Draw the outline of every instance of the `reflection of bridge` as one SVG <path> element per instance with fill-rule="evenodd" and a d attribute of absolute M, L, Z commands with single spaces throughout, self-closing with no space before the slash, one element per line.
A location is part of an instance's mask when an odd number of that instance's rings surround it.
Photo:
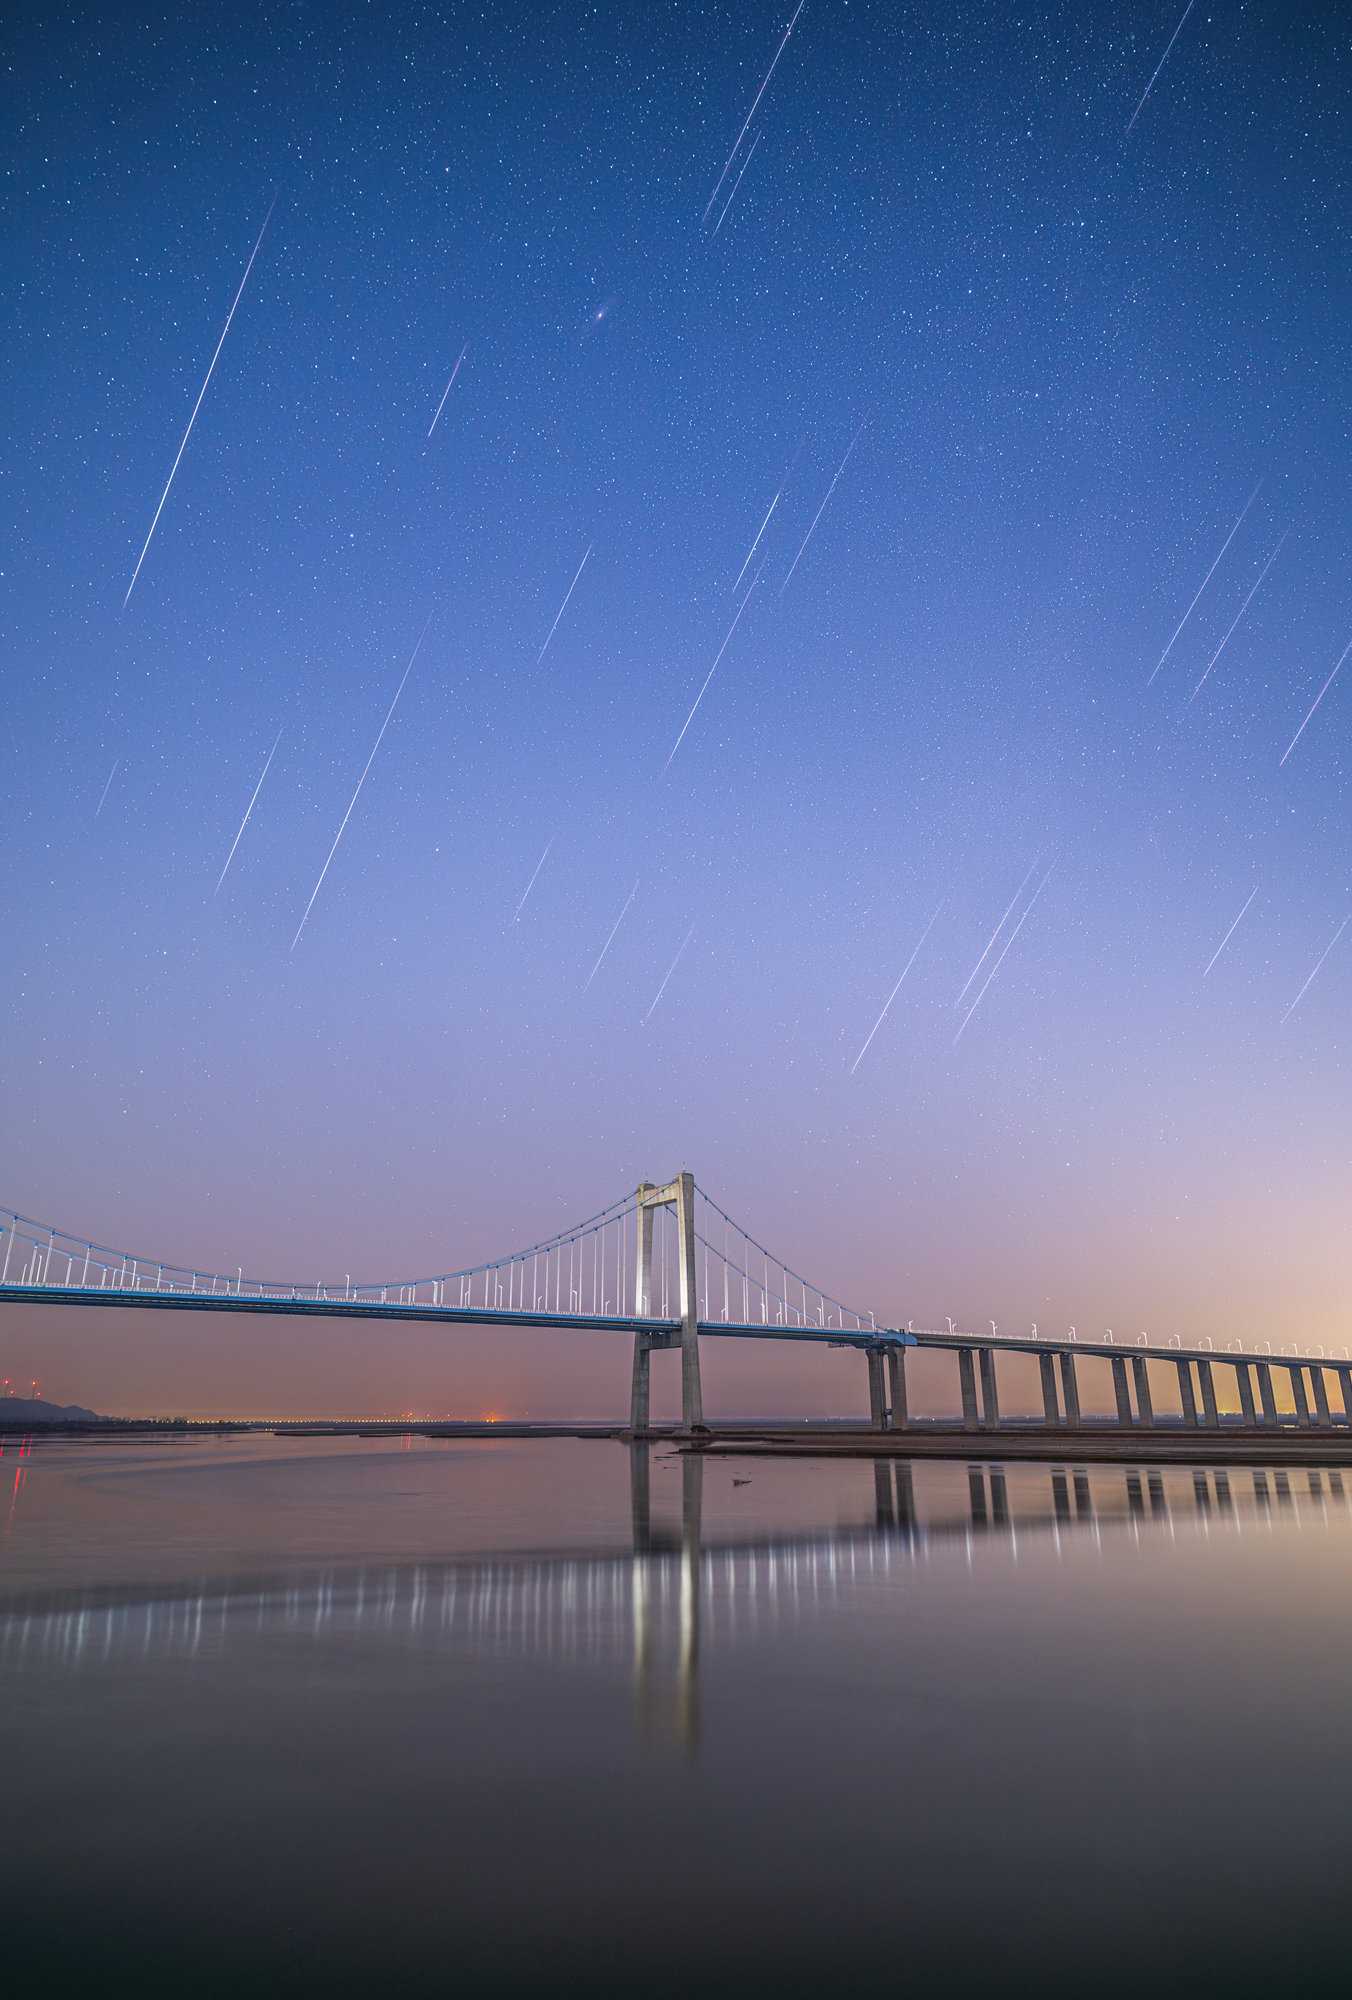
<path fill-rule="evenodd" d="M 829 1608 L 856 1582 L 885 1579 L 951 1549 L 1019 1552 L 1038 1538 L 1061 1551 L 1075 1536 L 1218 1525 L 1248 1518 L 1320 1526 L 1350 1503 L 1340 1472 L 1326 1469 L 1130 1468 L 968 1466 L 965 1490 L 901 1459 L 876 1459 L 870 1480 L 861 1465 L 855 1517 L 827 1528 L 709 1538 L 701 1526 L 707 1463 L 699 1451 L 683 1453 L 679 1520 L 649 1500 L 649 1444 L 629 1445 L 633 1551 L 356 1566 L 181 1586 L 148 1584 L 44 1592 L 0 1599 L 0 1666 L 7 1674 L 120 1671 L 126 1659 L 220 1653 L 230 1646 L 253 1647 L 269 1635 L 321 1645 L 351 1637 L 467 1647 L 502 1655 L 625 1667 L 641 1726 L 665 1728 L 690 1747 L 697 1741 L 699 1653 Z"/>
<path fill-rule="evenodd" d="M 1305 1430 L 1352 1427 L 1352 1358 L 1291 1346 L 1287 1349 L 1167 1345 L 1070 1338 L 1008 1337 L 885 1327 L 812 1286 L 745 1232 L 683 1172 L 663 1186 L 645 1182 L 630 1196 L 572 1229 L 490 1263 L 433 1277 L 380 1283 L 272 1282 L 169 1265 L 101 1247 L 7 1211 L 0 1211 L 0 1301 L 290 1315 L 623 1332 L 634 1336 L 630 1429 L 641 1436 L 650 1430 L 650 1354 L 671 1349 L 681 1354 L 682 1426 L 687 1432 L 703 1425 L 699 1337 L 769 1338 L 858 1348 L 867 1358 L 871 1428 L 907 1429 L 906 1350 L 915 1347 L 952 1351 L 956 1355 L 963 1430 L 992 1432 L 1001 1428 L 997 1356 L 1035 1356 L 1047 1429 L 1082 1429 L 1080 1358 L 1109 1361 L 1118 1428 L 1149 1430 L 1156 1425 L 1150 1366 L 1175 1374 L 1183 1424 L 1192 1430 L 1222 1427 L 1214 1368 L 1233 1370 L 1241 1430 L 1272 1433 L 1281 1423 L 1272 1376 L 1286 1376 L 1294 1425 Z M 1328 1374 L 1338 1380 L 1343 1409 L 1330 1405 Z"/>

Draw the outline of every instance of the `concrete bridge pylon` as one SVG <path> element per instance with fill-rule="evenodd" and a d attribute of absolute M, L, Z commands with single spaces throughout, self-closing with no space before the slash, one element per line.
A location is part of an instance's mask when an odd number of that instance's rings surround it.
<path fill-rule="evenodd" d="M 693 1173 L 686 1169 L 662 1187 L 645 1180 L 637 1189 L 637 1244 L 635 1316 L 640 1319 L 652 1317 L 653 1224 L 657 1209 L 675 1208 L 680 1312 L 679 1332 L 639 1328 L 635 1333 L 630 1429 L 637 1436 L 645 1435 L 650 1427 L 650 1358 L 652 1351 L 679 1345 L 681 1353 L 682 1403 L 682 1430 L 687 1433 L 704 1423 L 698 1338 L 698 1300 L 695 1223 L 695 1186 Z"/>

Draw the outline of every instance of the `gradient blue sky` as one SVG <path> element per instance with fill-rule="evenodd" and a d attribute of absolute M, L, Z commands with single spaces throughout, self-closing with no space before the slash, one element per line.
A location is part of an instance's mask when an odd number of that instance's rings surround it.
<path fill-rule="evenodd" d="M 297 1279 L 446 1269 L 524 1244 L 685 1163 L 741 1222 L 825 1287 L 885 1318 L 1346 1341 L 1351 1197 L 1346 1043 L 1352 928 L 1283 1019 L 1351 907 L 1345 767 L 1350 661 L 1283 766 L 1278 761 L 1352 633 L 1347 227 L 1352 20 L 1334 6 L 1195 5 L 1129 135 L 1124 134 L 1181 6 L 942 7 L 807 0 L 732 171 L 760 138 L 718 235 L 700 218 L 790 14 L 767 6 L 265 7 L 33 12 L 11 29 L 6 64 L 3 527 L 4 1201 L 47 1222 L 155 1257 Z M 2 1372 L 97 1407 L 622 1410 L 628 1356 L 602 1344 L 203 1327 L 7 1316 Z M 766 1350 L 712 1364 L 738 1409 L 857 1402 L 859 1363 Z M 1028 869 L 1044 888 L 960 1040 L 957 995 Z M 129 603 L 122 600 L 252 245 L 277 203 Z M 297 947 L 291 941 L 420 630 L 425 640 Z M 766 567 L 666 776 L 663 764 L 757 569 L 733 581 L 790 466 L 761 548 Z M 1257 482 L 1262 488 L 1158 675 L 1149 674 Z M 277 732 L 278 750 L 219 895 L 212 891 Z M 1286 539 L 1198 696 L 1192 691 L 1282 534 Z M 940 914 L 862 1061 L 858 1051 L 936 908 Z M 865 426 L 787 588 L 792 561 L 859 425 Z M 596 978 L 583 984 L 637 876 L 638 891 Z M 592 551 L 542 662 L 538 654 L 585 550 Z"/>

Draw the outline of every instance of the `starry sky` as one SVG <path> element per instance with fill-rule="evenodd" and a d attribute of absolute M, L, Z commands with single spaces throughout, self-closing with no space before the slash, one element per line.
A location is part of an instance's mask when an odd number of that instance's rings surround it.
<path fill-rule="evenodd" d="M 817 0 L 771 5 L 215 6 L 28 11 L 5 48 L 2 630 L 4 1201 L 44 1222 L 157 1258 L 288 1279 L 421 1276 L 523 1246 L 680 1167 L 811 1280 L 887 1321 L 1346 1341 L 1352 1181 L 1345 1038 L 1352 971 L 1345 767 L 1352 659 L 1282 759 L 1352 636 L 1348 242 L 1352 29 L 1346 9 L 1262 0 L 1022 6 Z M 2 1372 L 104 1410 L 607 1414 L 626 1405 L 627 1344 L 539 1335 L 419 1335 L 8 1309 Z M 857 1357 L 709 1347 L 708 1411 L 853 1409 L 864 1393 Z"/>

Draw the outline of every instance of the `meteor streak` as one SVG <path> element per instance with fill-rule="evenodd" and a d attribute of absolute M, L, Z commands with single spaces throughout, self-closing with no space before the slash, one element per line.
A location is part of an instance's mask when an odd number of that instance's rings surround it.
<path fill-rule="evenodd" d="M 105 801 L 114 778 L 121 761 L 120 756 L 115 762 L 103 791 L 94 817 L 97 818 L 101 812 L 102 806 Z"/>
<path fill-rule="evenodd" d="M 201 405 L 221 350 L 278 197 L 275 193 L 249 259 L 192 413 L 131 580 L 124 601 L 125 609 L 138 576 Z"/>
<path fill-rule="evenodd" d="M 979 1006 L 984 994 L 995 975 L 1050 877 L 1053 869 L 1049 868 L 1014 928 L 954 1038 L 954 1045 Z"/>
<path fill-rule="evenodd" d="M 1321 689 L 1290 745 L 1279 761 L 1279 768 L 1284 765 L 1327 690 L 1352 648 L 1351 641 Z"/>
<path fill-rule="evenodd" d="M 734 591 L 739 585 L 753 557 L 783 490 L 782 484 L 773 499 L 756 537 L 751 549 L 733 586 Z"/>
<path fill-rule="evenodd" d="M 851 1067 L 850 1074 L 853 1075 L 882 1023 L 900 987 L 912 966 L 944 905 L 942 900 L 901 973 L 868 1037 Z"/>
<path fill-rule="evenodd" d="M 271 749 L 228 856 L 213 894 L 218 894 L 246 826 L 280 740 L 280 731 Z"/>
<path fill-rule="evenodd" d="M 639 878 L 636 877 L 635 884 L 612 929 L 584 985 L 583 992 L 588 990 L 633 900 L 637 890 Z"/>
<path fill-rule="evenodd" d="M 514 914 L 513 923 L 517 920 L 550 851 L 555 836 L 552 836 L 540 858 Z"/>
<path fill-rule="evenodd" d="M 857 430 L 817 512 L 791 567 L 780 588 L 779 596 L 782 596 L 820 519 L 860 435 L 867 422 L 867 417 Z"/>
<path fill-rule="evenodd" d="M 660 775 L 659 782 L 664 779 L 681 741 L 688 729 L 702 698 L 731 639 L 746 605 L 755 589 L 764 565 L 764 557 L 761 567 L 745 595 L 726 636 L 676 740 Z"/>
<path fill-rule="evenodd" d="M 429 440 L 433 432 L 467 351 L 467 343 L 464 344 L 455 365 L 442 398 L 438 406 L 427 435 Z"/>
<path fill-rule="evenodd" d="M 1202 583 L 1147 681 L 1147 687 L 1152 683 L 1195 607 L 1220 561 L 1261 488 L 1263 482 L 1261 478 L 1249 498 L 1207 573 Z"/>
<path fill-rule="evenodd" d="M 1205 979 L 1223 951 L 1257 893 L 1257 884 L 1222 940 L 1220 944 L 1201 977 Z"/>
<path fill-rule="evenodd" d="M 1004 926 L 1023 893 L 1027 883 L 1040 861 L 1040 853 L 1031 865 L 1006 911 L 997 925 L 977 963 L 955 1002 L 955 1006 L 961 1003 Z"/>
<path fill-rule="evenodd" d="M 318 893 L 384 735 L 431 622 L 433 614 L 429 612 L 428 618 L 416 643 L 405 671 L 380 730 L 317 882 L 290 949 L 294 952 Z"/>
<path fill-rule="evenodd" d="M 706 221 L 747 130 L 751 123 L 761 99 L 767 87 L 803 7 L 805 0 L 799 0 L 799 4 L 791 20 L 758 92 L 705 210 L 701 220 Z"/>
<path fill-rule="evenodd" d="M 578 580 L 594 545 L 589 546 L 566 594 L 558 613 L 537 659 L 537 667 L 542 662 L 544 655 L 561 619 Z"/>
<path fill-rule="evenodd" d="M 1327 958 L 1352 919 L 1345 918 L 1339 928 L 1333 939 L 1320 958 L 1283 1018 L 1283 1026 L 1298 1005 Z"/>
<path fill-rule="evenodd" d="M 1128 136 L 1158 77 L 1183 25 L 1191 11 L 1194 0 L 1188 0 L 1187 6 L 1174 31 L 1163 55 L 1124 132 L 1124 138 Z"/>
<path fill-rule="evenodd" d="M 1189 706 L 1196 697 L 1253 597 L 1289 533 L 1289 528 L 1283 535 L 1262 569 L 1221 642 L 1189 699 Z"/>
<path fill-rule="evenodd" d="M 647 1013 L 644 1017 L 643 1026 L 650 1019 L 666 988 L 693 933 L 695 925 L 692 923 Z"/>
<path fill-rule="evenodd" d="M 733 586 L 734 590 L 738 587 L 753 557 L 778 502 L 789 482 L 801 452 L 802 444 L 801 439 L 787 471 L 783 477 L 740 572 Z"/>
<path fill-rule="evenodd" d="M 717 235 L 735 196 L 738 188 L 762 135 L 758 132 L 740 170 L 731 192 L 715 226 L 712 236 Z"/>

